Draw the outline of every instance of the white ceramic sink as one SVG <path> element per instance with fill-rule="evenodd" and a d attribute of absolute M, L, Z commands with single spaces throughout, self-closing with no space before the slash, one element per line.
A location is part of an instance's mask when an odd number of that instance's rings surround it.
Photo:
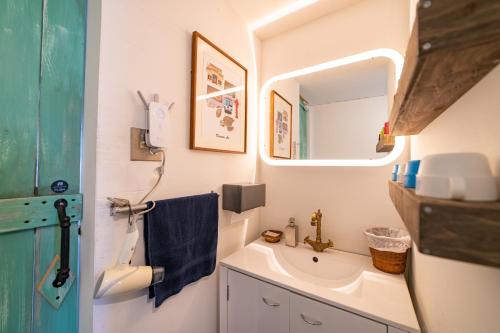
<path fill-rule="evenodd" d="M 296 292 L 328 304 L 357 313 L 366 317 L 387 322 L 394 326 L 410 332 L 419 332 L 419 328 L 406 283 L 402 275 L 394 275 L 381 272 L 374 268 L 370 257 L 331 249 L 321 253 L 314 252 L 310 246 L 301 243 L 295 248 L 285 246 L 283 242 L 272 244 L 259 239 L 221 261 L 221 265 Z"/>
<path fill-rule="evenodd" d="M 359 277 L 363 270 L 363 268 L 366 263 L 366 258 L 362 256 L 354 255 L 348 253 L 330 250 L 325 250 L 325 252 L 319 253 L 312 251 L 307 245 L 299 244 L 297 248 L 282 246 L 275 247 L 275 254 L 278 261 L 287 271 L 296 276 L 305 279 L 315 278 L 321 280 L 329 286 L 334 285 L 342 285 L 351 281 Z M 252 245 L 257 246 L 254 242 Z"/>

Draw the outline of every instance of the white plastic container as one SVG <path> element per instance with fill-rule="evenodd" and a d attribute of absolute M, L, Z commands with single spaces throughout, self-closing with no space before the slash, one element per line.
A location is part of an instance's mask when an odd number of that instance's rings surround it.
<path fill-rule="evenodd" d="M 498 199 L 497 186 L 497 179 L 492 174 L 487 160 L 484 155 L 477 153 L 454 153 L 450 154 L 439 154 L 426 156 L 422 159 L 416 181 L 416 194 L 419 195 L 437 198 L 471 201 L 495 201 Z"/>

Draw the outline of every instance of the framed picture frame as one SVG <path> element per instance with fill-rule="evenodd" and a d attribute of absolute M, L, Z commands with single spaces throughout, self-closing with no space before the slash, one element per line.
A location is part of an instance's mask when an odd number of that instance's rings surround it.
<path fill-rule="evenodd" d="M 247 139 L 247 69 L 221 49 L 195 30 L 192 36 L 192 58 L 191 91 L 190 145 L 189 149 L 242 154 L 246 153 Z"/>
<path fill-rule="evenodd" d="M 270 120 L 270 156 L 275 158 L 286 159 L 291 159 L 292 145 L 292 104 L 274 90 L 271 91 Z"/>

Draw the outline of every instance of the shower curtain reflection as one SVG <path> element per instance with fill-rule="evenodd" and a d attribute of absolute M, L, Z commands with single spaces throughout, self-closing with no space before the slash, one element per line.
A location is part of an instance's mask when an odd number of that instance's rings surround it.
<path fill-rule="evenodd" d="M 300 98 L 299 122 L 300 123 L 299 132 L 300 137 L 299 146 L 299 158 L 305 160 L 309 159 L 309 151 L 308 146 L 309 148 L 308 135 L 308 113 L 307 102 L 302 98 Z"/>

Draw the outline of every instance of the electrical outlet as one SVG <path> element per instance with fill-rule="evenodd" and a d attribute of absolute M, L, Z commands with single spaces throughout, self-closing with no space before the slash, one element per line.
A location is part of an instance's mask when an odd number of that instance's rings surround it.
<path fill-rule="evenodd" d="M 146 143 L 146 130 L 139 128 L 133 128 L 132 126 L 130 133 L 131 142 L 130 143 L 131 151 L 130 159 L 133 161 L 161 161 L 161 154 L 151 154 L 149 148 Z"/>

